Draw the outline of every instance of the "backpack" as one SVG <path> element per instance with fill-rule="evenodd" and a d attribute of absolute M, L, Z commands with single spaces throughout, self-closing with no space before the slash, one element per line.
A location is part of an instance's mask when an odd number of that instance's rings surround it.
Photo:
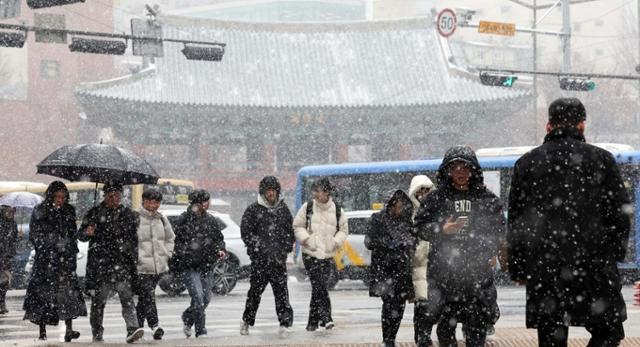
<path fill-rule="evenodd" d="M 312 199 L 307 202 L 306 211 L 306 228 L 309 229 L 309 225 L 311 224 L 311 218 L 313 214 L 313 206 L 314 200 Z M 338 203 L 334 201 L 334 202 L 336 209 L 336 235 L 340 230 L 340 223 L 341 211 L 341 207 Z"/>

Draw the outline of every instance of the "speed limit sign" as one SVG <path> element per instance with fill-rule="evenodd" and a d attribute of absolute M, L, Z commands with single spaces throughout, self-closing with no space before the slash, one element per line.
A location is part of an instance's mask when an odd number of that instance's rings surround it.
<path fill-rule="evenodd" d="M 446 8 L 438 13 L 436 21 L 436 26 L 439 33 L 441 35 L 444 37 L 448 37 L 452 35 L 455 31 L 457 22 L 456 16 L 454 11 L 448 8 Z"/>

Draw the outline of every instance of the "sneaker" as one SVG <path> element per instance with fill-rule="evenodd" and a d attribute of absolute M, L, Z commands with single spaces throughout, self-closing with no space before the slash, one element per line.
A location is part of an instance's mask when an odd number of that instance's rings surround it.
<path fill-rule="evenodd" d="M 291 327 L 284 326 L 280 326 L 278 332 L 279 337 L 282 338 L 288 338 L 292 331 Z"/>
<path fill-rule="evenodd" d="M 243 321 L 242 322 L 240 326 L 240 335 L 244 335 L 243 336 L 249 335 L 249 324 Z"/>
<path fill-rule="evenodd" d="M 192 333 L 191 330 L 191 326 L 184 324 L 183 327 L 183 332 L 187 338 L 191 337 Z"/>
<path fill-rule="evenodd" d="M 93 334 L 92 341 L 95 342 L 103 342 L 103 333 L 102 329 L 98 329 L 100 330 L 92 330 L 92 336 Z"/>
<path fill-rule="evenodd" d="M 495 336 L 495 329 L 494 325 L 490 325 L 487 327 L 486 340 L 489 341 L 495 341 L 496 337 Z"/>
<path fill-rule="evenodd" d="M 330 330 L 334 328 L 335 326 L 334 322 L 332 321 L 330 321 L 325 324 L 325 328 L 326 330 Z"/>
<path fill-rule="evenodd" d="M 207 332 L 206 330 L 201 332 L 200 333 L 196 332 L 196 338 L 206 338 L 207 336 Z"/>
<path fill-rule="evenodd" d="M 157 326 L 152 329 L 153 337 L 154 340 L 161 340 L 164 334 L 164 330 L 161 327 Z"/>
<path fill-rule="evenodd" d="M 132 343 L 140 339 L 144 336 L 144 329 L 142 328 L 137 328 L 126 337 L 126 342 L 128 343 Z"/>

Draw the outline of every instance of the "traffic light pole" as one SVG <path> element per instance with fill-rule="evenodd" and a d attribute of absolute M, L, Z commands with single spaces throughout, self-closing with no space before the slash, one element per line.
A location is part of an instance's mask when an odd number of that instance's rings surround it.
<path fill-rule="evenodd" d="M 500 73 L 507 74 L 519 74 L 551 76 L 564 77 L 571 77 L 596 78 L 609 79 L 632 80 L 640 80 L 640 76 L 626 75 L 599 74 L 589 73 L 573 73 L 544 71 L 526 70 L 504 69 L 489 68 L 477 67 L 473 67 L 479 71 Z"/>
<path fill-rule="evenodd" d="M 128 40 L 147 40 L 152 41 L 173 42 L 189 44 L 210 45 L 225 47 L 225 43 L 201 41 L 167 38 L 161 38 L 140 36 L 125 34 L 119 34 L 99 32 L 84 31 L 76 30 L 61 29 L 45 28 L 34 26 L 0 23 L 0 29 L 6 29 L 25 32 L 31 31 L 35 32 L 52 33 L 64 33 L 70 35 L 121 39 Z"/>

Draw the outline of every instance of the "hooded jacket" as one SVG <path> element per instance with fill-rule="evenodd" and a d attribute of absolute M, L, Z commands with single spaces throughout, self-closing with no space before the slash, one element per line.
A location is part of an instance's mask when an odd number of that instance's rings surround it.
<path fill-rule="evenodd" d="M 545 138 L 544 144 L 523 155 L 516 163 L 509 196 L 508 269 L 513 280 L 526 280 L 527 302 L 526 321 L 527 327 L 532 328 L 554 316 L 563 317 L 566 312 L 571 325 L 602 324 L 625 321 L 626 317 L 625 303 L 621 293 L 621 280 L 616 263 L 624 260 L 630 229 L 630 217 L 625 211 L 631 202 L 612 153 L 586 143 L 584 137 L 575 129 L 558 129 L 552 130 Z"/>
<path fill-rule="evenodd" d="M 243 215 L 240 226 L 241 236 L 247 248 L 247 252 L 252 262 L 259 262 L 271 259 L 282 262 L 286 261 L 287 254 L 291 252 L 294 240 L 293 223 L 293 217 L 287 205 L 280 196 L 280 183 L 272 176 L 266 176 L 261 182 L 257 201 L 248 206 Z M 271 206 L 264 196 L 264 194 L 268 188 L 274 188 L 278 193 L 276 203 Z"/>
<path fill-rule="evenodd" d="M 314 199 L 313 207 L 313 214 L 311 218 L 311 223 L 307 227 L 307 218 L 306 214 L 307 206 L 307 202 L 302 205 L 294 219 L 293 225 L 296 239 L 302 244 L 302 252 L 318 259 L 326 259 L 334 257 L 338 249 L 341 248 L 348 235 L 348 226 L 347 219 L 343 211 L 341 214 L 339 224 L 339 231 L 336 230 L 337 226 L 336 215 L 336 205 L 331 197 L 327 203 L 321 203 Z"/>
<path fill-rule="evenodd" d="M 415 218 L 415 226 L 420 237 L 430 241 L 428 276 L 438 282 L 451 293 L 472 293 L 493 283 L 493 274 L 489 261 L 498 251 L 499 242 L 504 236 L 504 217 L 501 203 L 497 197 L 485 187 L 481 168 L 472 149 L 465 146 L 451 147 L 446 153 L 437 173 L 438 187 L 426 197 Z M 450 172 L 450 165 L 457 161 L 465 162 L 471 169 L 468 191 L 463 191 L 455 189 Z M 451 216 L 455 219 L 460 216 L 468 217 L 466 225 L 455 234 L 450 235 L 443 232 L 443 225 Z"/>
<path fill-rule="evenodd" d="M 137 230 L 138 240 L 138 256 L 137 271 L 141 274 L 153 274 L 157 275 L 169 271 L 168 265 L 169 260 L 173 252 L 175 235 L 171 225 L 167 218 L 157 211 L 153 213 L 143 208 L 139 210 L 140 219 L 140 223 Z"/>
<path fill-rule="evenodd" d="M 365 247 L 372 251 L 371 262 L 369 269 L 370 287 L 370 296 L 393 296 L 411 300 L 414 296 L 414 290 L 412 280 L 412 261 L 417 241 L 412 232 L 412 223 L 413 206 L 409 197 L 401 190 L 397 190 L 390 197 L 383 210 L 372 215 L 370 220 L 369 229 L 365 238 Z M 401 201 L 404 205 L 402 212 L 399 216 L 393 216 L 391 211 L 397 201 Z"/>
<path fill-rule="evenodd" d="M 206 272 L 211 271 L 219 259 L 218 253 L 225 250 L 225 246 L 224 237 L 222 233 L 223 228 L 214 216 L 206 212 L 199 214 L 194 211 L 194 205 L 190 205 L 184 213 L 179 218 L 175 226 L 175 232 L 176 236 L 175 241 L 174 252 L 169 263 L 171 271 L 179 273 L 191 271 L 202 272 Z"/>
<path fill-rule="evenodd" d="M 416 300 L 427 300 L 427 268 L 429 249 L 429 242 L 423 240 L 419 240 L 414 254 L 412 268 L 412 278 Z M 415 194 L 421 189 L 426 188 L 431 190 L 434 187 L 432 181 L 425 175 L 418 175 L 412 178 L 409 191 L 409 197 L 411 200 L 413 207 L 412 219 L 414 218 L 417 211 L 420 206 L 420 202 L 416 199 Z"/>

